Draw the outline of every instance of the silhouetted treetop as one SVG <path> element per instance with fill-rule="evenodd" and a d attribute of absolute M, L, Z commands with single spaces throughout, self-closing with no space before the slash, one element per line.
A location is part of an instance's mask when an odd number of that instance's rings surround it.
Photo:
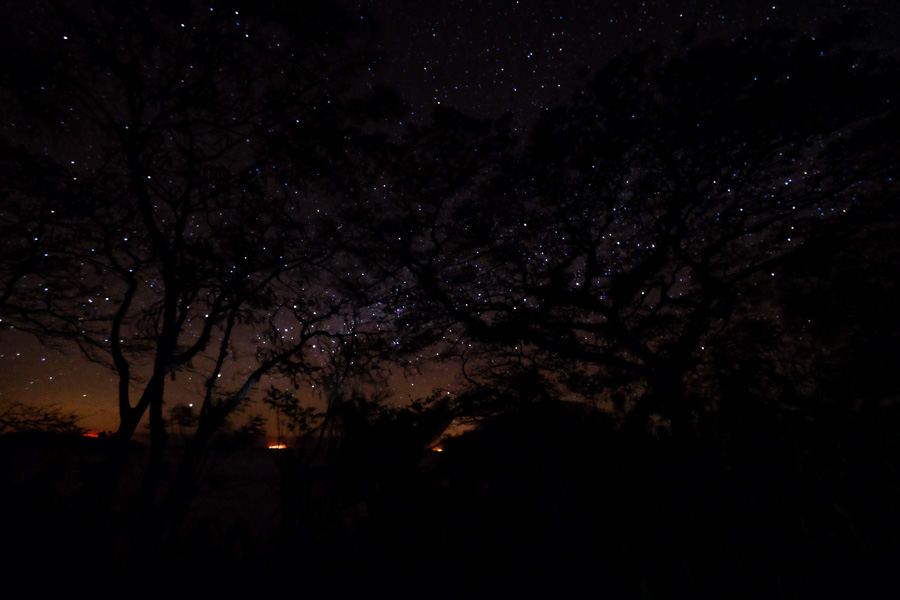
<path fill-rule="evenodd" d="M 239 407 L 262 377 L 279 369 L 298 380 L 313 378 L 354 333 L 361 305 L 368 301 L 342 264 L 339 228 L 328 221 L 343 143 L 361 123 L 352 98 L 368 90 L 362 68 L 369 59 L 370 26 L 330 3 L 141 4 L 88 0 L 72 3 L 39 2 L 8 9 L 16 26 L 3 43 L 21 59 L 10 63 L 0 83 L 10 115 L 2 130 L 2 151 L 15 167 L 4 176 L 12 203 L 0 213 L 3 231 L 23 230 L 3 243 L 3 324 L 39 334 L 49 342 L 77 347 L 85 357 L 110 367 L 117 377 L 119 437 L 130 438 L 146 413 L 150 416 L 153 447 L 148 491 L 159 471 L 166 434 L 162 409 L 167 388 L 182 384 L 198 397 L 197 448 Z"/>
<path fill-rule="evenodd" d="M 778 344 L 781 309 L 766 300 L 806 245 L 836 240 L 835 232 L 866 231 L 887 215 L 897 190 L 893 175 L 898 156 L 890 136 L 899 126 L 893 104 L 897 90 L 896 64 L 858 55 L 836 39 L 797 38 L 779 31 L 761 31 L 732 42 L 700 45 L 670 59 L 653 50 L 621 57 L 592 77 L 569 103 L 544 113 L 520 148 L 506 142 L 503 121 L 466 130 L 464 116 L 441 115 L 427 130 L 415 131 L 413 150 L 398 160 L 379 197 L 369 194 L 359 205 L 380 208 L 371 215 L 397 265 L 408 279 L 400 292 L 407 303 L 397 322 L 401 332 L 420 332 L 445 353 L 463 357 L 475 382 L 510 381 L 531 372 L 551 394 L 617 399 L 637 423 L 659 413 L 680 426 L 696 420 L 701 405 L 686 399 L 710 383 L 702 374 L 710 358 L 730 345 L 740 328 L 758 325 L 767 333 L 753 343 Z M 444 175 L 440 165 L 462 165 Z M 469 131 L 467 144 L 458 142 L 462 131 Z"/>

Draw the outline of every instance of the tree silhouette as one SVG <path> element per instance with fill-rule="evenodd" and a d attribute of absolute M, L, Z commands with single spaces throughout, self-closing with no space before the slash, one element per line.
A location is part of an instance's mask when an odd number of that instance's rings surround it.
<path fill-rule="evenodd" d="M 61 434 L 80 434 L 84 429 L 77 424 L 81 419 L 76 413 L 66 411 L 57 405 L 41 406 L 43 407 L 29 405 L 18 402 L 12 402 L 0 409 L 0 435 L 12 433 L 36 433 L 34 432 Z"/>
<path fill-rule="evenodd" d="M 413 133 L 414 149 L 395 161 L 403 171 L 386 180 L 383 196 L 367 195 L 356 204 L 362 211 L 381 206 L 378 243 L 407 280 L 396 289 L 405 302 L 397 327 L 431 343 L 443 353 L 462 355 L 476 383 L 499 378 L 511 397 L 562 395 L 617 402 L 632 424 L 642 428 L 654 414 L 665 419 L 673 429 L 690 430 L 713 398 L 708 368 L 727 353 L 739 362 L 764 360 L 772 381 L 785 388 L 786 372 L 757 349 L 784 343 L 778 332 L 787 316 L 774 297 L 813 249 L 838 243 L 884 222 L 896 192 L 894 135 L 897 129 L 895 64 L 857 55 L 844 44 L 852 25 L 834 26 L 818 38 L 797 38 L 779 31 L 756 31 L 737 41 L 702 45 L 670 59 L 653 50 L 620 58 L 588 80 L 570 103 L 544 113 L 520 149 L 506 142 L 505 123 L 482 123 L 447 113 L 437 113 L 434 124 Z"/>
<path fill-rule="evenodd" d="M 243 404 L 260 378 L 279 367 L 292 377 L 313 376 L 323 351 L 319 337 L 340 348 L 338 340 L 362 333 L 361 325 L 349 325 L 365 298 L 348 296 L 360 288 L 340 267 L 340 238 L 329 219 L 327 199 L 335 194 L 329 172 L 340 150 L 343 129 L 360 122 L 354 108 L 340 99 L 351 91 L 346 75 L 365 61 L 365 26 L 323 3 L 229 4 L 228 10 L 190 3 L 182 8 L 163 3 L 137 7 L 99 0 L 65 5 L 50 2 L 9 9 L 17 26 L 4 41 L 23 58 L 11 66 L 3 81 L 12 116 L 4 131 L 4 152 L 17 160 L 5 176 L 11 202 L 3 212 L 3 228 L 19 231 L 7 241 L 12 251 L 4 257 L 3 320 L 55 344 L 76 345 L 86 357 L 112 367 L 118 379 L 119 438 L 129 439 L 147 413 L 153 441 L 146 488 L 149 497 L 158 478 L 166 436 L 163 408 L 168 378 L 186 377 L 203 399 L 198 416 L 197 442 L 202 446 L 230 413 Z"/>

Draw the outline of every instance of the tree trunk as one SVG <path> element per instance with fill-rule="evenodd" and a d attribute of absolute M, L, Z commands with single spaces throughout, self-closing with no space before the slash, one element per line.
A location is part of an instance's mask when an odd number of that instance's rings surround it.
<path fill-rule="evenodd" d="M 165 544 L 174 545 L 190 512 L 192 498 L 194 494 L 198 467 L 201 463 L 215 432 L 224 420 L 215 415 L 210 418 L 200 420 L 197 430 L 186 445 L 179 466 L 167 495 L 163 510 L 166 528 Z"/>
<path fill-rule="evenodd" d="M 147 469 L 142 483 L 141 494 L 142 501 L 149 506 L 155 505 L 157 487 L 161 478 L 165 461 L 165 450 L 167 445 L 168 437 L 162 412 L 163 404 L 162 388 L 151 398 L 150 407 L 150 425 L 151 439 L 150 454 Z"/>

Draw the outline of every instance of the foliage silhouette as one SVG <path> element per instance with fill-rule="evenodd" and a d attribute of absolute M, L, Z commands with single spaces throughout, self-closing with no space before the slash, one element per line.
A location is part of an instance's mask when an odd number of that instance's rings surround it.
<path fill-rule="evenodd" d="M 714 363 L 726 354 L 749 370 L 747 377 L 769 379 L 762 394 L 790 396 L 797 387 L 782 361 L 790 345 L 787 307 L 792 281 L 817 248 L 864 243 L 869 236 L 889 237 L 894 226 L 897 113 L 891 101 L 896 97 L 896 64 L 852 52 L 846 44 L 849 25 L 817 38 L 797 38 L 780 31 L 758 31 L 732 42 L 701 45 L 669 58 L 654 49 L 620 58 L 589 79 L 569 103 L 544 112 L 528 137 L 517 145 L 510 142 L 506 118 L 490 124 L 440 110 L 432 125 L 412 131 L 409 150 L 395 146 L 397 171 L 388 173 L 375 163 L 383 182 L 377 195 L 361 193 L 355 207 L 377 226 L 366 254 L 400 275 L 395 294 L 402 304 L 396 323 L 400 338 L 463 361 L 474 387 L 513 389 L 512 381 L 530 381 L 528 394 L 583 398 L 611 405 L 637 429 L 657 420 L 671 430 L 691 432 L 723 398 L 712 383 L 727 367 Z M 872 257 L 883 272 L 887 257 Z"/>
<path fill-rule="evenodd" d="M 85 430 L 77 424 L 82 419 L 76 413 L 63 410 L 59 405 L 36 406 L 19 402 L 13 402 L 4 406 L 0 412 L 0 435 L 11 433 L 32 433 L 81 434 Z"/>
<path fill-rule="evenodd" d="M 348 326 L 361 299 L 340 275 L 340 241 L 316 204 L 334 186 L 327 180 L 343 130 L 359 125 L 352 104 L 342 100 L 351 92 L 348 75 L 364 61 L 368 26 L 323 3 L 229 3 L 230 10 L 213 10 L 192 2 L 177 10 L 165 3 L 126 7 L 97 0 L 66 5 L 50 2 L 7 8 L 16 27 L 3 41 L 23 57 L 4 72 L 3 92 L 11 110 L 3 138 L 4 155 L 14 167 L 3 176 L 12 202 L 2 211 L 2 228 L 16 234 L 4 239 L 2 309 L 5 325 L 38 334 L 47 343 L 77 348 L 88 358 L 110 367 L 118 378 L 119 439 L 130 439 L 144 415 L 149 415 L 152 448 L 145 489 L 149 501 L 159 480 L 167 437 L 163 409 L 166 390 L 181 375 L 200 382 L 189 392 L 201 395 L 196 445 L 201 448 L 265 375 L 279 369 L 298 380 L 315 377 L 324 353 L 318 338 L 333 344 L 361 333 Z M 200 450 L 187 447 L 186 462 Z"/>

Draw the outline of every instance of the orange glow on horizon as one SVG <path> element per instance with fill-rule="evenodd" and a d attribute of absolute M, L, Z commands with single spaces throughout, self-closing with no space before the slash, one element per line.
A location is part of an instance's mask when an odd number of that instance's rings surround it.
<path fill-rule="evenodd" d="M 286 445 L 282 443 L 283 444 L 273 444 L 268 446 L 269 449 L 287 449 Z"/>

